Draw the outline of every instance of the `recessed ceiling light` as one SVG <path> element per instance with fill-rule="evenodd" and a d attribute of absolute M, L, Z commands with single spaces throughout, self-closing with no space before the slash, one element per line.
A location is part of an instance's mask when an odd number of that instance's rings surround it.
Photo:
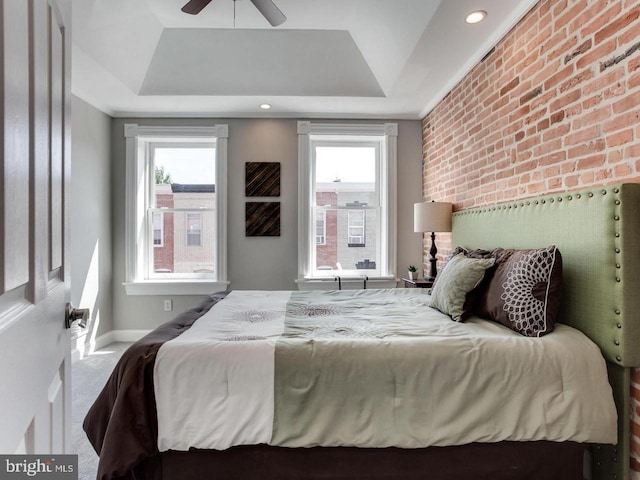
<path fill-rule="evenodd" d="M 260 108 L 263 109 L 267 110 L 271 108 L 271 105 L 266 103 L 264 103 L 260 105 Z"/>
<path fill-rule="evenodd" d="M 466 23 L 473 24 L 481 22 L 487 15 L 487 11 L 478 10 L 476 11 L 470 12 L 465 19 Z"/>

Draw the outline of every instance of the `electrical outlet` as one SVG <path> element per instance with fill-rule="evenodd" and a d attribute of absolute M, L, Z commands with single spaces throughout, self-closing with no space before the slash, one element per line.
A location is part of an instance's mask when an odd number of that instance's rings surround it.
<path fill-rule="evenodd" d="M 173 310 L 172 300 L 170 299 L 165 299 L 164 302 L 164 311 L 169 312 Z"/>

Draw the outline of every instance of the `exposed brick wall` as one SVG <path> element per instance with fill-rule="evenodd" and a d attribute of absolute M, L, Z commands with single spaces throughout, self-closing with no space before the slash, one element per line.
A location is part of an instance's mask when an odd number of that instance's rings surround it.
<path fill-rule="evenodd" d="M 453 202 L 456 210 L 555 192 L 623 182 L 640 182 L 640 3 L 636 0 L 541 0 L 455 88 L 423 120 L 424 179 L 424 198 Z M 640 370 L 634 370 L 632 394 L 634 404 L 631 462 L 635 480 L 640 478 Z M 440 235 L 439 248 L 445 255 L 449 247 L 446 237 Z"/>

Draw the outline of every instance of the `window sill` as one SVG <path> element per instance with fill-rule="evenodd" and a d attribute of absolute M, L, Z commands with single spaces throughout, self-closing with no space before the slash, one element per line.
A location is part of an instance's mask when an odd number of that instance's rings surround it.
<path fill-rule="evenodd" d="M 299 290 L 305 291 L 310 290 L 338 290 L 338 281 L 332 276 L 324 278 L 299 278 L 295 280 Z M 383 277 L 369 277 L 367 281 L 367 289 L 378 289 L 397 288 L 398 279 L 393 276 L 385 276 Z M 362 289 L 364 285 L 364 280 L 360 277 L 353 277 L 349 278 L 341 278 L 341 285 L 343 290 Z"/>
<path fill-rule="evenodd" d="M 195 280 L 181 281 L 157 281 L 145 281 L 127 282 L 123 283 L 127 295 L 135 296 L 140 295 L 208 295 L 218 291 L 226 291 L 230 282 L 226 281 L 199 281 Z"/>

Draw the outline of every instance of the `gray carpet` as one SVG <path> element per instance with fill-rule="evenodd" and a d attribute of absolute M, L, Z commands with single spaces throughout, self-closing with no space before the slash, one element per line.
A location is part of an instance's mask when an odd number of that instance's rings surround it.
<path fill-rule="evenodd" d="M 118 360 L 131 343 L 114 343 L 72 364 L 72 451 L 78 453 L 79 480 L 96 480 L 98 457 L 87 439 L 82 427 L 82 422 L 88 410 L 104 386 L 110 374 Z"/>

